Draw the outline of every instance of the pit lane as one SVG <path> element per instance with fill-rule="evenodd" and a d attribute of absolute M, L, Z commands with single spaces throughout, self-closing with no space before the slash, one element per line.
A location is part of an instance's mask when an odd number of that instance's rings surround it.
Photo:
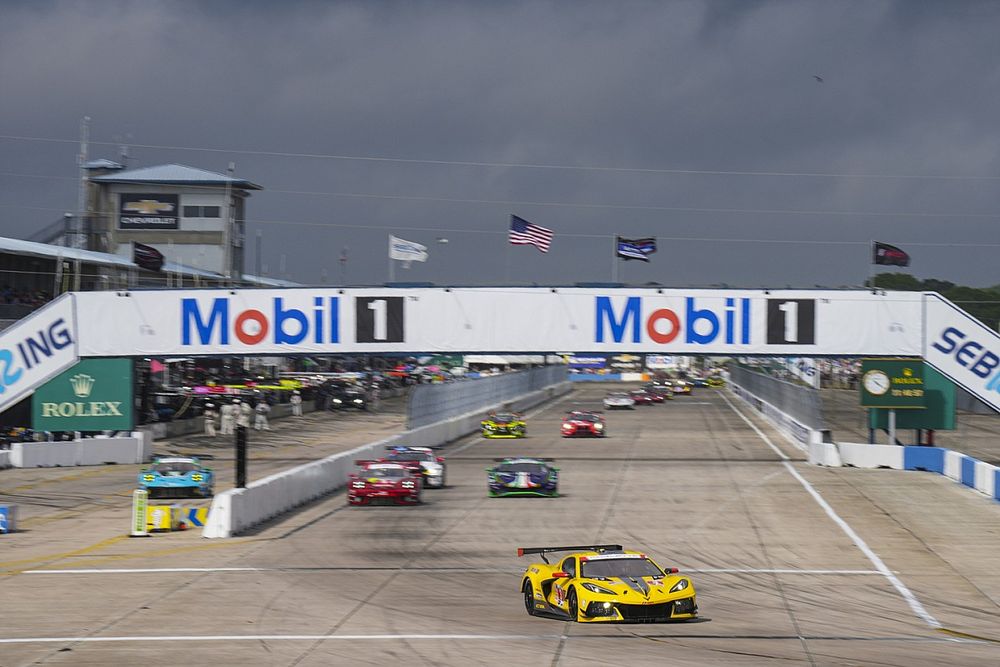
<path fill-rule="evenodd" d="M 754 431 L 720 392 L 705 389 L 667 404 L 608 414 L 608 439 L 560 439 L 557 426 L 562 413 L 576 407 L 597 407 L 605 389 L 590 385 L 528 417 L 528 439 L 490 441 L 469 437 L 448 451 L 450 489 L 426 491 L 424 506 L 347 508 L 342 493 L 233 541 L 204 541 L 187 532 L 175 540 L 123 540 L 35 565 L 3 579 L 5 625 L 0 637 L 0 664 L 176 664 L 180 650 L 188 663 L 285 665 L 376 664 L 701 664 L 995 664 L 1000 658 L 998 644 L 947 634 L 929 625 L 795 477 L 783 460 L 812 487 L 943 627 L 986 638 L 996 635 L 1000 589 L 997 534 L 998 507 L 937 475 L 877 470 L 822 469 L 805 466 L 800 452 L 744 411 L 771 444 Z M 592 542 L 637 546 L 693 575 L 703 618 L 697 623 L 662 625 L 580 625 L 527 617 L 520 602 L 519 575 L 527 561 L 515 557 L 515 547 Z M 485 469 L 495 457 L 512 454 L 554 457 L 561 468 L 561 498 L 485 498 Z"/>

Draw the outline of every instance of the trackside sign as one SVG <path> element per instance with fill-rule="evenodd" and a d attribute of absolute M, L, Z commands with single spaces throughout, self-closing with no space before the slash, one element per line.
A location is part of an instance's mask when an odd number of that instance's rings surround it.
<path fill-rule="evenodd" d="M 921 297 L 920 293 L 817 290 L 811 291 L 542 288 L 300 289 L 260 290 L 185 290 L 77 293 L 83 356 L 250 355 L 380 352 L 477 353 L 571 350 L 592 353 L 717 354 L 770 354 L 784 356 L 841 355 L 919 355 L 921 346 Z"/>
<path fill-rule="evenodd" d="M 41 431 L 77 431 L 130 430 L 133 425 L 133 398 L 132 359 L 85 359 L 38 388 L 32 398 L 32 428 Z"/>
<path fill-rule="evenodd" d="M 977 320 L 936 294 L 928 294 L 926 304 L 926 323 L 924 359 L 939 371 L 995 409 L 1000 410 L 1000 336 Z"/>
<path fill-rule="evenodd" d="M 39 384 L 76 362 L 77 358 L 77 336 L 71 295 L 65 295 L 0 333 L 0 412 L 28 394 Z"/>

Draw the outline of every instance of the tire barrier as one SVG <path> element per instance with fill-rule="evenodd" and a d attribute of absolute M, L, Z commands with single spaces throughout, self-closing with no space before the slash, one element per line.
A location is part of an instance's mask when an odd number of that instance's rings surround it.
<path fill-rule="evenodd" d="M 441 445 L 478 431 L 484 410 L 478 409 L 472 412 L 404 432 L 377 442 L 364 445 L 251 482 L 246 488 L 234 489 L 220 493 L 214 497 L 202 535 L 208 538 L 222 538 L 231 537 L 318 498 L 336 492 L 344 487 L 357 459 L 367 459 L 381 457 L 387 448 L 398 445 L 421 446 Z M 568 393 L 573 389 L 569 381 L 523 395 L 511 401 L 509 408 L 517 410 L 525 410 Z"/>

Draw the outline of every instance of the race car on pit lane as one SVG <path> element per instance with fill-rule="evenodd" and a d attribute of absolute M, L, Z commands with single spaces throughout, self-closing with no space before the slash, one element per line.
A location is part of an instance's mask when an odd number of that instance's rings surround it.
<path fill-rule="evenodd" d="M 522 438 L 526 436 L 526 424 L 521 418 L 520 414 L 509 412 L 490 412 L 487 416 L 481 423 L 482 436 L 488 438 Z"/>
<path fill-rule="evenodd" d="M 521 589 L 526 612 L 533 616 L 545 616 L 577 622 L 622 622 L 645 623 L 695 619 L 698 612 L 695 589 L 689 577 L 678 574 L 677 568 L 662 568 L 642 552 L 623 549 L 622 545 L 585 545 L 548 547 L 518 548 L 518 556 L 539 554 L 543 562 L 530 563 L 522 576 Z M 550 563 L 546 554 L 573 551 L 556 563 Z"/>
<path fill-rule="evenodd" d="M 652 395 L 644 390 L 640 389 L 630 391 L 628 395 L 634 401 L 635 405 L 652 405 L 654 402 Z"/>
<path fill-rule="evenodd" d="M 635 409 L 635 401 L 626 393 L 618 393 L 611 393 L 605 396 L 603 400 L 603 404 L 606 409 Z"/>
<path fill-rule="evenodd" d="M 350 474 L 347 486 L 348 490 L 347 497 L 348 503 L 352 505 L 364 505 L 382 502 L 413 505 L 421 503 L 421 466 L 417 463 L 402 464 L 372 460 L 359 460 L 354 463 L 361 469 Z"/>
<path fill-rule="evenodd" d="M 138 473 L 138 486 L 148 491 L 148 498 L 173 498 L 194 496 L 211 497 L 214 493 L 214 474 L 212 470 L 204 466 L 197 457 L 158 457 L 153 460 L 149 467 Z"/>
<path fill-rule="evenodd" d="M 666 400 L 673 400 L 674 396 L 674 392 L 672 387 L 661 384 L 654 383 L 650 383 L 643 386 L 644 390 L 651 395 L 660 399 L 658 402 L 662 402 Z"/>
<path fill-rule="evenodd" d="M 388 462 L 396 462 L 404 464 L 411 463 L 416 463 L 420 465 L 422 475 L 425 488 L 445 488 L 447 472 L 445 458 L 436 455 L 433 449 L 428 447 L 419 447 L 397 446 L 392 448 L 382 460 Z"/>
<path fill-rule="evenodd" d="M 596 437 L 606 437 L 607 429 L 604 416 L 599 413 L 591 411 L 574 411 L 569 413 L 564 417 L 560 428 L 562 437 L 579 437 L 583 436 Z"/>
<path fill-rule="evenodd" d="M 550 458 L 499 458 L 493 460 L 498 464 L 487 469 L 488 497 L 515 496 L 535 496 L 558 497 L 558 468 L 550 465 L 554 460 Z"/>

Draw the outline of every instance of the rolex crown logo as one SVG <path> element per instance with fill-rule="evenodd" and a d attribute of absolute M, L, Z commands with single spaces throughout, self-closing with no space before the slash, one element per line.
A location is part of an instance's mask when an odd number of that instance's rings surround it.
<path fill-rule="evenodd" d="M 89 396 L 95 383 L 95 379 L 91 376 L 81 373 L 70 378 L 70 382 L 76 397 L 85 398 Z"/>
<path fill-rule="evenodd" d="M 908 368 L 903 368 L 903 373 L 904 377 L 910 377 L 914 374 L 913 373 L 912 369 Z"/>

